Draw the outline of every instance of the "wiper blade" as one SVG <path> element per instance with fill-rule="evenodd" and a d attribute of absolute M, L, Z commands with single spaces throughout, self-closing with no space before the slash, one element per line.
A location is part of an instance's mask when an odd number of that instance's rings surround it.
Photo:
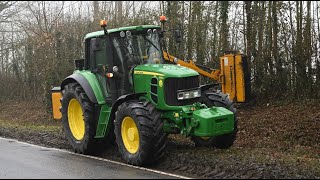
<path fill-rule="evenodd" d="M 150 40 L 146 37 L 144 36 L 145 39 L 151 44 L 159 51 L 160 51 L 158 47 Z"/>

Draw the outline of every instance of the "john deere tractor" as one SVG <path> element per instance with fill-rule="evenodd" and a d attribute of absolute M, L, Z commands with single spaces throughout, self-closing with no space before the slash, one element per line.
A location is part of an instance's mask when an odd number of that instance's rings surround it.
<path fill-rule="evenodd" d="M 198 72 L 192 69 L 171 63 L 167 64 L 164 55 L 162 41 L 164 30 L 160 26 L 150 25 L 132 26 L 113 29 L 106 29 L 106 21 L 100 21 L 103 30 L 87 34 L 84 39 L 85 47 L 85 55 L 84 59 L 75 60 L 75 72 L 63 80 L 60 86 L 52 89 L 53 114 L 55 119 L 62 119 L 66 137 L 72 146 L 75 152 L 85 154 L 93 153 L 100 150 L 105 145 L 115 142 L 123 159 L 129 164 L 142 166 L 155 162 L 161 158 L 164 154 L 168 134 L 182 134 L 187 137 L 191 137 L 197 146 L 209 146 L 219 148 L 228 148 L 233 145 L 238 130 L 237 126 L 236 111 L 229 97 L 220 91 L 208 91 L 210 85 L 200 85 Z"/>

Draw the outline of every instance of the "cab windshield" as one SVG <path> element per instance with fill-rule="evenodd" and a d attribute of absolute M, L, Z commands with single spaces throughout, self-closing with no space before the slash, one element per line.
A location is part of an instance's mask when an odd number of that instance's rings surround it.
<path fill-rule="evenodd" d="M 164 62 L 160 45 L 159 35 L 157 29 L 149 29 L 144 31 L 122 31 L 117 35 L 113 37 L 113 43 L 117 54 L 119 59 L 118 60 L 129 66 L 143 64 L 163 64 Z"/>
<path fill-rule="evenodd" d="M 150 29 L 143 31 L 122 31 L 111 36 L 114 48 L 113 65 L 116 73 L 120 74 L 119 79 L 117 82 L 117 88 L 120 92 L 121 95 L 131 93 L 133 92 L 133 83 L 132 76 L 133 70 L 136 65 L 145 64 L 163 64 L 164 61 L 160 45 L 158 30 L 156 29 Z"/>

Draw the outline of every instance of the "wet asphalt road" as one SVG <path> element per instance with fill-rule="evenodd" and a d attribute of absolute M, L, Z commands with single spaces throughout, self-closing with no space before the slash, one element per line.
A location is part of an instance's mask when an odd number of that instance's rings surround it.
<path fill-rule="evenodd" d="M 116 179 L 120 178 L 133 179 L 171 179 L 176 177 L 171 176 L 148 171 L 131 167 L 113 163 L 69 153 L 52 149 L 33 146 L 28 144 L 6 139 L 0 138 L 0 179 L 9 178 L 20 178 L 27 179 L 25 178 L 40 179 L 44 178 L 47 179 L 54 179 L 70 178 L 74 179 L 79 178 L 93 178 Z"/>

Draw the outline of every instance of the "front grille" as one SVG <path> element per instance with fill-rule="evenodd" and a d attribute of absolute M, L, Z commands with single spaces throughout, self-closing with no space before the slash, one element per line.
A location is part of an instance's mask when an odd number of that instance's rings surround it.
<path fill-rule="evenodd" d="M 174 106 L 181 106 L 188 105 L 192 104 L 196 102 L 199 102 L 199 98 L 195 98 L 183 100 L 178 100 L 177 97 L 177 91 L 180 90 L 185 90 L 199 87 L 199 76 L 190 76 L 192 77 L 178 78 L 169 78 L 165 79 L 164 83 L 164 87 L 165 93 L 164 91 L 165 97 L 165 101 L 167 105 Z"/>
<path fill-rule="evenodd" d="M 158 89 L 157 91 L 158 86 L 157 83 L 158 85 L 158 80 L 156 78 L 152 78 L 151 82 L 150 86 L 151 84 L 151 94 L 150 92 L 152 100 L 157 104 L 158 102 Z"/>

